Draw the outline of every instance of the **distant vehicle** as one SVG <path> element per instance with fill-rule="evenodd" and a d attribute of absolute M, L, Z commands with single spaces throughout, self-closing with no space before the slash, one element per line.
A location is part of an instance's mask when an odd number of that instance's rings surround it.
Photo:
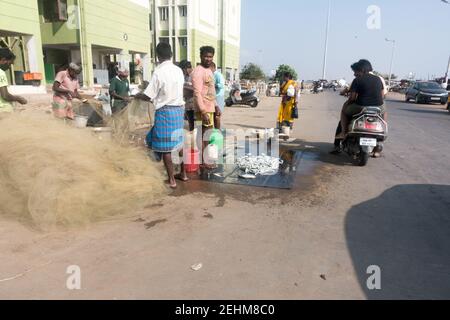
<path fill-rule="evenodd" d="M 266 96 L 271 97 L 278 97 L 280 92 L 280 87 L 279 83 L 270 83 L 267 88 L 266 95 Z"/>
<path fill-rule="evenodd" d="M 450 112 L 450 97 L 449 95 L 447 106 L 448 111 Z"/>
<path fill-rule="evenodd" d="M 450 113 L 450 94 L 449 96 L 447 104 L 447 109 Z M 447 91 L 450 93 L 450 83 L 447 87 Z"/>
<path fill-rule="evenodd" d="M 324 91 L 324 87 L 322 83 L 318 81 L 316 83 L 315 81 L 313 88 L 311 90 L 312 93 L 317 94 L 318 94 Z"/>
<path fill-rule="evenodd" d="M 229 96 L 225 101 L 226 107 L 230 107 L 234 105 L 246 105 L 255 108 L 257 107 L 260 101 L 260 100 L 256 95 L 256 90 L 253 89 L 249 90 L 241 90 L 241 88 L 236 86 L 230 92 Z"/>
<path fill-rule="evenodd" d="M 409 88 L 406 92 L 405 99 L 408 103 L 410 100 L 414 100 L 417 104 L 422 103 L 439 102 L 443 105 L 448 103 L 449 94 L 446 90 L 442 88 L 442 86 L 435 82 L 417 82 Z"/>

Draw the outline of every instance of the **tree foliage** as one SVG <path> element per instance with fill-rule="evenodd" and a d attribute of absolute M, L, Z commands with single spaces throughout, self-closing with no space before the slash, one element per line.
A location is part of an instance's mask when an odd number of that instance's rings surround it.
<path fill-rule="evenodd" d="M 240 75 L 240 78 L 244 80 L 249 80 L 254 81 L 261 80 L 266 78 L 266 76 L 261 67 L 256 64 L 252 63 L 249 63 L 243 67 L 242 71 Z"/>
<path fill-rule="evenodd" d="M 283 79 L 283 77 L 286 72 L 290 72 L 293 76 L 293 79 L 296 80 L 298 79 L 298 75 L 295 69 L 288 65 L 280 65 L 277 70 L 274 79 L 276 81 L 282 81 Z"/>

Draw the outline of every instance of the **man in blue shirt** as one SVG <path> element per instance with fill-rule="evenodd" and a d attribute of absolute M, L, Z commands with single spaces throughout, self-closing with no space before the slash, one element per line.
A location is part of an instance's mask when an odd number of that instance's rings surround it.
<path fill-rule="evenodd" d="M 215 83 L 216 95 L 216 104 L 215 123 L 215 127 L 216 129 L 220 129 L 221 125 L 220 119 L 223 112 L 224 112 L 225 102 L 225 96 L 224 98 L 225 90 L 225 80 L 221 72 L 217 70 L 217 65 L 213 62 L 211 66 L 211 70 L 213 71 Z"/>

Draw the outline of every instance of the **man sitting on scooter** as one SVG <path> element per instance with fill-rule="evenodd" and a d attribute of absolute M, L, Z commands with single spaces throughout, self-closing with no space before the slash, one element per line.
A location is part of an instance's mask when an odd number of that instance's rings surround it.
<path fill-rule="evenodd" d="M 242 101 L 241 92 L 241 88 L 240 84 L 236 83 L 232 85 L 231 97 L 234 104 L 235 104 Z"/>
<path fill-rule="evenodd" d="M 355 78 L 350 89 L 350 95 L 348 100 L 344 105 L 341 114 L 342 133 L 335 138 L 344 140 L 348 132 L 349 123 L 353 116 L 362 112 L 363 108 L 371 106 L 379 107 L 383 115 L 385 113 L 384 96 L 384 89 L 382 81 L 378 76 L 371 74 L 373 70 L 371 63 L 366 60 L 363 60 L 351 66 L 355 73 Z"/>

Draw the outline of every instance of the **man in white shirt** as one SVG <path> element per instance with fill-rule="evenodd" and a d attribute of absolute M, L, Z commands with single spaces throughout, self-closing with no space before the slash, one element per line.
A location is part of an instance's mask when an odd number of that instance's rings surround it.
<path fill-rule="evenodd" d="M 153 75 L 150 83 L 146 90 L 142 94 L 138 94 L 135 98 L 153 102 L 155 109 L 155 122 L 153 127 L 147 137 L 147 144 L 156 154 L 162 157 L 169 177 L 169 186 L 174 189 L 178 186 L 175 180 L 188 181 L 188 180 L 183 162 L 181 165 L 181 173 L 177 175 L 174 174 L 172 155 L 182 154 L 184 142 L 184 107 L 185 103 L 183 98 L 184 78 L 182 70 L 172 63 L 172 50 L 170 45 L 166 43 L 159 43 L 156 49 L 157 56 L 160 63 Z"/>

